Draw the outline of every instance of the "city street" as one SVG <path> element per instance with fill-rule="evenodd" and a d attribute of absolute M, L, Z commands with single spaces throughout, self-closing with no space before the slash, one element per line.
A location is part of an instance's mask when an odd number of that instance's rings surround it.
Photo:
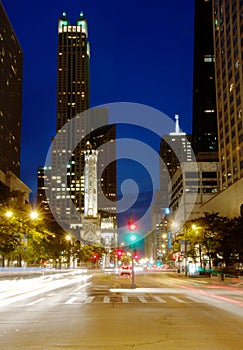
<path fill-rule="evenodd" d="M 96 349 L 112 350 L 119 349 L 157 350 L 162 349 L 212 349 L 216 350 L 239 349 L 243 338 L 243 289 L 229 285 L 211 283 L 210 279 L 185 278 L 173 273 L 143 273 L 136 275 L 136 289 L 131 289 L 131 277 L 108 273 L 71 273 L 48 275 L 26 279 L 0 281 L 0 348 L 6 350 L 36 350 L 79 349 L 83 350 Z"/>

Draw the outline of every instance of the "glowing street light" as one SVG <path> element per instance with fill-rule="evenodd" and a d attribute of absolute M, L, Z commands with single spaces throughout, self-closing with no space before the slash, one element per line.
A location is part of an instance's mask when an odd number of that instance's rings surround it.
<path fill-rule="evenodd" d="M 10 210 L 6 212 L 5 215 L 5 216 L 9 218 L 13 216 L 13 212 Z"/>
<path fill-rule="evenodd" d="M 32 211 L 30 214 L 30 218 L 33 219 L 37 219 L 39 215 L 37 211 Z"/>

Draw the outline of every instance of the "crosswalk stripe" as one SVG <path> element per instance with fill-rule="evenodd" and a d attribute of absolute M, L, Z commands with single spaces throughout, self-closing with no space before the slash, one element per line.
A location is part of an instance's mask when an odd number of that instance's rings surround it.
<path fill-rule="evenodd" d="M 187 299 L 189 299 L 193 301 L 198 303 L 200 301 L 198 299 L 191 297 L 187 296 Z"/>
<path fill-rule="evenodd" d="M 122 296 L 122 302 L 125 303 L 129 303 L 129 300 L 127 296 Z"/>
<path fill-rule="evenodd" d="M 103 300 L 104 303 L 110 303 L 110 297 L 109 296 L 105 296 Z"/>
<path fill-rule="evenodd" d="M 153 296 L 153 298 L 159 302 L 164 303 L 165 303 L 167 302 L 160 297 L 158 296 Z"/>
<path fill-rule="evenodd" d="M 78 297 L 73 297 L 69 299 L 65 304 L 72 304 L 77 298 Z"/>
<path fill-rule="evenodd" d="M 88 297 L 85 301 L 85 304 L 90 303 L 92 302 L 95 297 L 93 296 Z"/>
<path fill-rule="evenodd" d="M 170 298 L 176 301 L 181 303 L 185 303 L 186 302 L 174 296 L 170 296 Z"/>
<path fill-rule="evenodd" d="M 45 300 L 45 298 L 42 298 L 38 299 L 30 303 L 26 304 L 26 306 L 29 306 L 34 305 L 44 300 Z"/>
<path fill-rule="evenodd" d="M 144 297 L 140 296 L 138 296 L 138 299 L 143 303 L 147 303 L 148 302 Z"/>

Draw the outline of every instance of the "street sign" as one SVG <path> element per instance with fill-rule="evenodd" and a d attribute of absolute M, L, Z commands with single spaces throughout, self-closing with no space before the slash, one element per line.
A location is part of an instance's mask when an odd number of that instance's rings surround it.
<path fill-rule="evenodd" d="M 190 250 L 190 241 L 188 240 L 180 240 L 181 254 L 184 254 Z"/>

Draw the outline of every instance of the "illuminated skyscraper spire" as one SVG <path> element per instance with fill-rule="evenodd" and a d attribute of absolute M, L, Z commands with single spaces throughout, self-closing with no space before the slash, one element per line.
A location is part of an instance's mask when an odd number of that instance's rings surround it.
<path fill-rule="evenodd" d="M 179 114 L 175 114 L 176 125 L 175 126 L 175 132 L 178 133 L 179 133 L 180 130 L 179 125 Z"/>
<path fill-rule="evenodd" d="M 175 131 L 170 133 L 170 135 L 185 135 L 185 133 L 180 131 L 179 122 L 179 115 L 177 112 L 175 115 Z"/>

